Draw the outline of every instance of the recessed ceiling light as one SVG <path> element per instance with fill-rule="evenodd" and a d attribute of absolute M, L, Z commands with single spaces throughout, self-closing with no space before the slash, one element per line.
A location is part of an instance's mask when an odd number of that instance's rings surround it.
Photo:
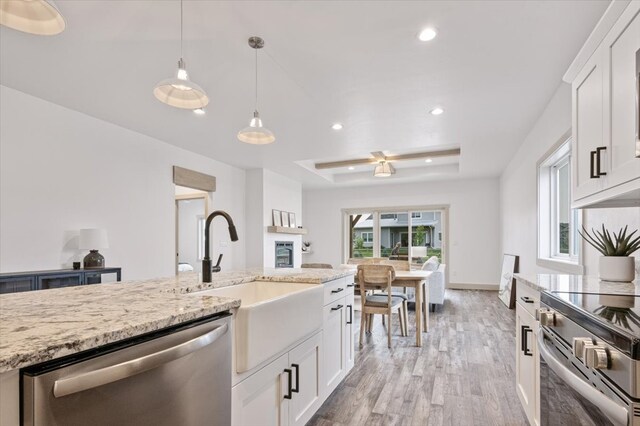
<path fill-rule="evenodd" d="M 431 28 L 426 28 L 420 32 L 418 36 L 419 40 L 424 41 L 429 41 L 434 39 L 437 35 L 437 33 L 435 29 Z"/>
<path fill-rule="evenodd" d="M 444 111 L 445 110 L 440 107 L 436 107 L 430 111 L 430 114 L 435 115 L 441 115 Z"/>
<path fill-rule="evenodd" d="M 348 170 L 353 170 L 356 168 L 352 166 L 350 166 L 349 165 Z"/>
<path fill-rule="evenodd" d="M 343 127 L 344 126 L 340 123 L 335 123 L 332 125 L 332 129 L 335 130 L 341 130 Z"/>
<path fill-rule="evenodd" d="M 196 108 L 198 109 L 194 109 L 193 112 L 197 115 L 203 115 L 205 114 L 205 110 L 202 108 Z"/>
<path fill-rule="evenodd" d="M 430 158 L 426 158 L 428 159 L 425 159 L 426 164 L 427 163 L 431 163 L 433 160 Z"/>

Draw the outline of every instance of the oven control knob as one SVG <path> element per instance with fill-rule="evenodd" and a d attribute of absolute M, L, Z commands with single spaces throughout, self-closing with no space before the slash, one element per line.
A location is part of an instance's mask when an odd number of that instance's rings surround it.
<path fill-rule="evenodd" d="M 584 358 L 585 366 L 596 369 L 609 369 L 609 355 L 605 348 L 596 346 L 586 346 L 584 354 Z"/>
<path fill-rule="evenodd" d="M 582 360 L 585 347 L 585 346 L 594 344 L 591 338 L 579 337 L 576 338 L 573 338 L 572 347 L 574 356 Z"/>
<path fill-rule="evenodd" d="M 541 325 L 544 326 L 555 326 L 556 324 L 556 315 L 554 311 L 550 310 L 540 310 L 539 313 L 539 320 Z"/>

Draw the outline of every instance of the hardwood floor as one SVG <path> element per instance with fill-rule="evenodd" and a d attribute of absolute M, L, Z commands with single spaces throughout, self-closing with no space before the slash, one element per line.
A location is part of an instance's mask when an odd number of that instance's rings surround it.
<path fill-rule="evenodd" d="M 357 352 L 355 366 L 307 425 L 528 425 L 516 393 L 515 384 L 515 311 L 507 309 L 498 299 L 496 292 L 460 290 L 447 290 L 444 306 L 431 313 L 430 332 L 423 334 L 423 347 L 415 347 L 415 318 L 412 311 L 409 318 L 409 336 L 400 337 L 397 315 L 393 317 L 394 332 L 392 349 L 387 348 L 385 331 L 382 326 L 380 316 L 376 316 L 373 331 L 362 349 Z"/>

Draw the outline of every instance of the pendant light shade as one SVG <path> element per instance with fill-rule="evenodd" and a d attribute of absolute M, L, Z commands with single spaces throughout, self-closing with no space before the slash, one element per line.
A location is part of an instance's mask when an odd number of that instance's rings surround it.
<path fill-rule="evenodd" d="M 203 108 L 209 103 L 209 99 L 205 92 L 200 86 L 189 80 L 182 57 L 178 63 L 178 70 L 175 78 L 166 79 L 158 83 L 154 89 L 154 94 L 157 99 L 166 104 L 178 108 L 189 109 L 193 110 Z"/>
<path fill-rule="evenodd" d="M 270 144 L 275 141 L 275 135 L 270 130 L 263 126 L 257 107 L 258 101 L 258 72 L 257 51 L 263 47 L 264 47 L 264 39 L 255 36 L 248 39 L 249 46 L 255 50 L 255 108 L 253 116 L 248 127 L 245 128 L 238 132 L 237 137 L 241 142 L 258 145 Z"/>
<path fill-rule="evenodd" d="M 0 24 L 13 29 L 32 34 L 39 35 L 55 35 L 64 31 L 66 24 L 64 19 L 52 1 L 40 0 L 0 0 Z"/>
<path fill-rule="evenodd" d="M 183 43 L 183 2 L 180 0 L 180 59 L 178 63 L 178 69 L 174 78 L 170 78 L 160 81 L 155 87 L 153 91 L 155 97 L 160 101 L 173 107 L 192 110 L 202 109 L 208 105 L 209 99 L 204 90 L 197 84 L 189 80 L 184 60 L 182 59 Z"/>
<path fill-rule="evenodd" d="M 382 161 L 375 167 L 374 172 L 374 177 L 387 177 L 391 176 L 394 172 L 394 171 L 391 165 L 385 161 Z"/>
<path fill-rule="evenodd" d="M 260 119 L 258 111 L 254 111 L 254 116 L 251 121 L 249 126 L 240 131 L 237 136 L 240 141 L 251 144 L 262 145 L 271 143 L 275 141 L 275 137 L 273 133 L 262 125 L 262 120 Z"/>

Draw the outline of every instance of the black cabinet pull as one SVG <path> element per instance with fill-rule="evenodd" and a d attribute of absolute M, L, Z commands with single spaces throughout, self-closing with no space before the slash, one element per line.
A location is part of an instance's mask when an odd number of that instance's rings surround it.
<path fill-rule="evenodd" d="M 596 173 L 598 177 L 602 176 L 606 176 L 608 174 L 605 172 L 601 172 L 601 152 L 607 149 L 605 148 L 607 147 L 597 147 L 596 152 Z"/>
<path fill-rule="evenodd" d="M 341 288 L 337 288 L 339 289 L 333 290 L 330 292 L 333 294 L 335 294 L 343 291 L 345 289 Z"/>
<path fill-rule="evenodd" d="M 295 368 L 296 372 L 295 388 L 292 388 L 291 391 L 294 392 L 299 393 L 299 365 L 297 364 L 292 364 L 292 367 Z"/>
<path fill-rule="evenodd" d="M 292 399 L 292 370 L 290 369 L 284 369 L 284 372 L 287 373 L 288 377 L 288 386 L 287 391 L 288 393 L 284 395 L 284 399 Z"/>
<path fill-rule="evenodd" d="M 331 311 L 335 311 L 339 310 L 343 308 L 343 305 L 340 304 L 335 307 L 333 307 L 332 306 Z"/>
<path fill-rule="evenodd" d="M 590 154 L 590 178 L 599 178 L 599 176 L 595 171 L 595 159 L 597 156 L 597 151 L 591 151 Z"/>
<path fill-rule="evenodd" d="M 524 353 L 525 356 L 533 356 L 533 353 L 529 350 L 528 345 L 527 333 L 532 332 L 533 332 L 532 328 L 531 328 L 527 326 L 521 326 L 521 349 Z"/>
<path fill-rule="evenodd" d="M 355 284 L 349 284 L 348 283 L 347 288 L 351 288 L 355 286 Z"/>
<path fill-rule="evenodd" d="M 347 305 L 347 306 L 349 309 L 349 319 L 348 319 L 346 324 L 352 324 L 353 322 L 353 306 L 351 305 Z"/>
<path fill-rule="evenodd" d="M 531 298 L 527 296 L 521 296 L 521 300 L 525 303 L 534 303 L 534 300 Z"/>

